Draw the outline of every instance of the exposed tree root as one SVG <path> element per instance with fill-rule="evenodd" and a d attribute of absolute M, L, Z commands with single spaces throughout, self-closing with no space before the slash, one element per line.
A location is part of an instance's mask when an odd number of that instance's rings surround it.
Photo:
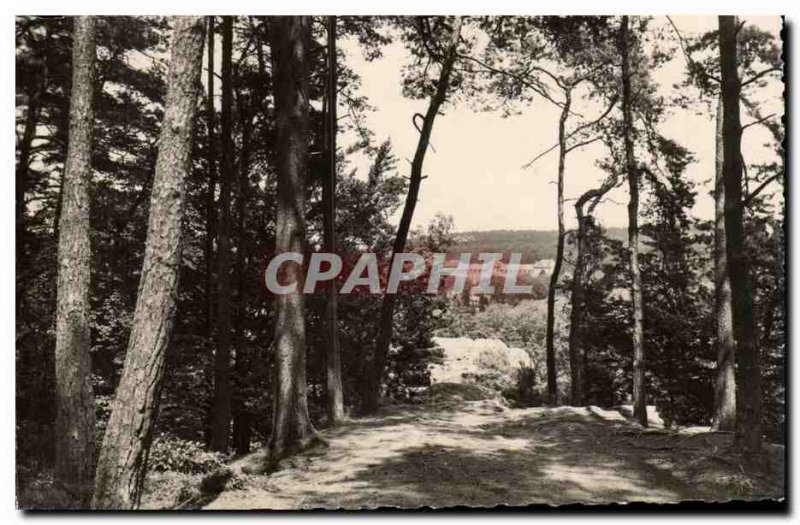
<path fill-rule="evenodd" d="M 312 429 L 310 433 L 292 446 L 278 452 L 272 451 L 267 447 L 262 448 L 261 450 L 240 460 L 233 465 L 234 471 L 240 471 L 245 474 L 269 474 L 281 469 L 281 462 L 293 456 L 313 447 L 318 446 L 326 448 L 329 446 L 329 442 L 317 430 Z"/>

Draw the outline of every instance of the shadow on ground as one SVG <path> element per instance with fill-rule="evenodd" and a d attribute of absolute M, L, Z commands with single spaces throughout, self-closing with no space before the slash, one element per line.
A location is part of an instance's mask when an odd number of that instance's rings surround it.
<path fill-rule="evenodd" d="M 300 509 L 317 508 L 434 507 L 588 503 L 643 502 L 671 503 L 686 500 L 724 500 L 782 496 L 782 471 L 752 479 L 742 475 L 736 461 L 724 455 L 729 437 L 711 433 L 684 435 L 662 431 L 643 431 L 617 414 L 596 409 L 564 407 L 558 408 L 508 409 L 492 401 L 404 408 L 389 407 L 376 417 L 357 420 L 326 434 L 330 446 L 305 452 L 284 462 L 281 470 L 268 476 L 240 476 L 233 488 L 222 492 L 206 509 Z"/>

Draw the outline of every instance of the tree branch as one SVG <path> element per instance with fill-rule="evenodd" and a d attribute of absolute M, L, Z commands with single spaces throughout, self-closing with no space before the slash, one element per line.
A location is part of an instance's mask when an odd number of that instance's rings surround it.
<path fill-rule="evenodd" d="M 579 126 L 569 134 L 566 138 L 568 139 L 584 129 L 591 127 L 597 124 L 605 118 L 611 112 L 617 101 L 618 97 L 615 95 L 611 100 L 609 107 L 596 119 L 588 123 Z"/>
<path fill-rule="evenodd" d="M 772 72 L 779 72 L 783 70 L 778 67 L 770 67 L 756 74 L 752 77 L 741 83 L 740 88 L 744 89 L 743 88 L 752 83 L 758 80 L 768 74 Z"/>
<path fill-rule="evenodd" d="M 693 60 L 686 47 L 684 39 L 676 25 L 670 16 L 666 16 L 675 33 L 679 40 L 680 46 L 685 60 L 688 66 L 692 67 L 696 67 L 699 72 L 707 78 L 721 84 L 721 79 L 718 78 L 710 74 L 699 64 Z"/>
<path fill-rule="evenodd" d="M 537 85 L 533 83 L 521 76 L 505 70 L 498 69 L 472 56 L 459 53 L 457 56 L 463 59 L 470 60 L 490 71 L 494 73 L 508 76 L 518 81 L 552 103 L 563 110 L 564 105 L 563 103 L 554 99 L 541 85 Z"/>
<path fill-rule="evenodd" d="M 745 207 L 749 206 L 756 197 L 772 182 L 778 179 L 783 176 L 782 172 L 774 175 L 768 178 L 764 181 L 754 190 L 750 193 L 743 199 L 742 206 Z"/>
<path fill-rule="evenodd" d="M 579 148 L 590 144 L 602 139 L 601 138 L 600 135 L 591 139 L 586 140 L 569 147 L 565 150 L 565 153 L 568 153 L 574 150 Z"/>
<path fill-rule="evenodd" d="M 567 141 L 581 131 L 597 124 L 607 116 L 611 111 L 616 103 L 617 97 L 615 96 L 612 100 L 608 108 L 597 119 L 579 126 L 565 137 L 565 142 Z M 560 143 L 557 143 L 539 154 L 530 161 L 522 166 L 522 169 L 527 169 L 538 160 L 545 155 L 558 147 Z M 599 137 L 586 142 L 577 144 L 571 147 L 566 150 L 567 153 L 572 150 L 585 145 L 596 140 L 599 140 Z"/>
<path fill-rule="evenodd" d="M 743 126 L 742 126 L 741 130 L 743 131 L 749 127 L 755 125 L 762 123 L 767 120 L 768 120 L 776 115 L 774 113 L 763 117 L 759 118 L 758 119 Z"/>
<path fill-rule="evenodd" d="M 579 217 L 584 215 L 583 209 L 587 202 L 591 201 L 590 205 L 587 211 L 587 215 L 592 215 L 593 211 L 605 194 L 617 185 L 618 179 L 618 175 L 616 172 L 612 172 L 603 182 L 600 187 L 589 190 L 579 197 L 574 206 Z"/>
<path fill-rule="evenodd" d="M 557 143 L 552 146 L 539 154 L 530 161 L 524 165 L 523 164 L 522 169 L 526 169 L 529 167 L 539 159 L 555 149 L 561 144 Z"/>

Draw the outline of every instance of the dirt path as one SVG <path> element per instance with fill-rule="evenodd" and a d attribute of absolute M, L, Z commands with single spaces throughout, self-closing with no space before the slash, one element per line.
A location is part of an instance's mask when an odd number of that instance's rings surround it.
<path fill-rule="evenodd" d="M 492 400 L 446 405 L 386 408 L 378 417 L 357 420 L 326 434 L 330 446 L 311 450 L 287 460 L 283 469 L 268 476 L 244 475 L 205 508 L 210 509 L 279 509 L 409 507 L 485 506 L 508 505 L 631 502 L 675 502 L 688 499 L 727 499 L 781 497 L 782 472 L 761 483 L 738 476 L 736 462 L 718 455 L 729 436 L 714 434 L 678 435 L 661 431 L 642 432 L 617 413 L 585 408 L 556 408 L 506 409 Z"/>

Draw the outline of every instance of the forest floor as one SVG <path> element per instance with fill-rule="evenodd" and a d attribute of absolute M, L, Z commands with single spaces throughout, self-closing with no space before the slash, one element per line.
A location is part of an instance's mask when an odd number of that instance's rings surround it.
<path fill-rule="evenodd" d="M 362 509 L 386 507 L 516 506 L 535 504 L 560 505 L 573 503 L 596 504 L 631 502 L 671 503 L 689 500 L 715 501 L 773 499 L 783 498 L 783 446 L 768 445 L 763 457 L 747 465 L 730 451 L 732 435 L 700 429 L 675 432 L 658 429 L 644 430 L 615 411 L 574 407 L 511 409 L 494 400 L 387 406 L 376 417 L 355 419 L 338 428 L 323 433 L 329 444 L 308 450 L 282 462 L 281 469 L 269 475 L 238 474 L 205 508 L 210 509 Z"/>

